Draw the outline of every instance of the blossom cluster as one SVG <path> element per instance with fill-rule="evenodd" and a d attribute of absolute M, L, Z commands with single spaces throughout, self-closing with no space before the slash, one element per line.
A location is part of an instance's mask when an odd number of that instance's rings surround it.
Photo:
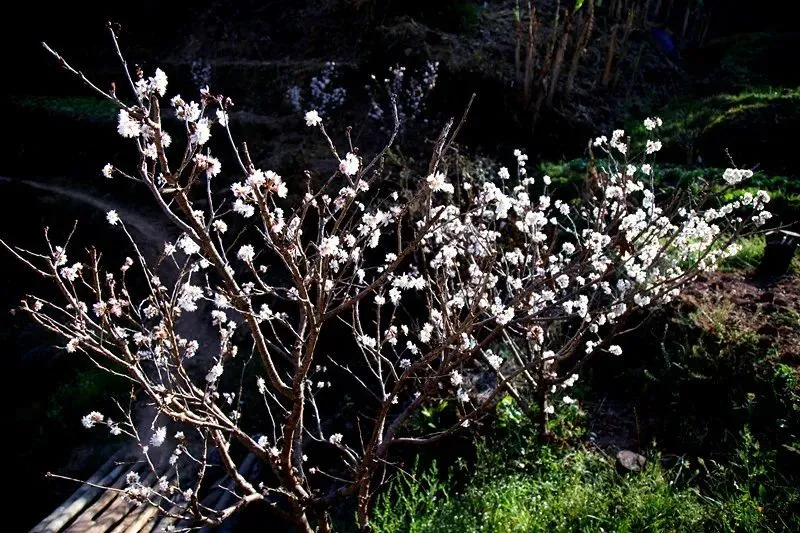
<path fill-rule="evenodd" d="M 356 336 L 361 349 L 377 358 L 386 349 L 399 370 L 408 372 L 432 344 L 454 338 L 454 317 L 469 317 L 471 323 L 495 323 L 498 327 L 526 329 L 531 320 L 579 320 L 586 355 L 602 344 L 601 329 L 613 324 L 633 309 L 672 300 L 691 272 L 712 270 L 720 259 L 736 251 L 734 246 L 713 246 L 721 237 L 723 228 L 714 222 L 746 206 L 756 211 L 751 221 L 762 225 L 770 216 L 763 208 L 769 198 L 763 192 L 702 212 L 683 209 L 676 214 L 666 213 L 656 205 L 655 194 L 649 185 L 650 163 L 604 168 L 604 179 L 594 197 L 575 207 L 545 194 L 550 178 L 543 176 L 544 190 L 526 170 L 527 155 L 516 149 L 516 183 L 505 166 L 497 171 L 498 183 L 490 180 L 463 184 L 468 200 L 460 206 L 449 201 L 456 190 L 444 173 L 436 171 L 424 180 L 431 195 L 430 210 L 415 221 L 417 245 L 428 258 L 428 274 L 423 277 L 413 264 L 400 271 L 397 253 L 390 253 L 376 266 L 367 266 L 364 250 L 378 248 L 382 236 L 407 208 L 400 204 L 368 208 L 360 198 L 371 189 L 361 173 L 361 158 L 349 152 L 339 162 L 339 172 L 346 181 L 336 196 L 307 194 L 304 204 L 318 211 L 323 227 L 315 247 L 324 267 L 313 281 L 326 296 L 328 307 L 371 288 L 377 306 L 387 306 L 384 287 L 391 306 L 400 308 L 404 290 L 424 291 L 442 306 L 430 308 L 428 319 L 416 330 L 411 324 L 391 321 L 384 330 Z M 287 198 L 288 188 L 278 173 L 254 169 L 245 180 L 231 185 L 233 211 L 248 220 L 258 212 L 268 231 L 262 235 L 268 250 L 287 255 L 283 260 L 308 265 L 316 262 L 303 253 L 301 221 L 295 214 L 288 221 L 277 201 Z M 488 348 L 481 348 L 478 332 L 468 327 L 447 350 L 482 351 L 492 370 L 500 368 L 503 360 Z M 177 309 L 187 312 L 197 312 L 203 289 L 186 281 L 178 292 Z M 202 122 L 200 107 L 176 97 L 172 101 L 178 115 L 190 123 Z M 595 146 L 628 154 L 623 130 L 615 130 L 609 142 L 605 136 L 595 139 Z M 457 369 L 451 369 L 449 380 L 461 402 L 469 400 L 469 387 Z M 536 347 L 543 361 L 553 360 L 556 352 L 544 348 L 559 341 L 538 333 Z M 198 168 L 213 176 L 220 172 L 219 161 L 199 153 L 195 158 Z M 244 243 L 238 247 L 237 258 L 251 266 L 257 257 L 257 247 Z M 176 244 L 189 256 L 203 256 L 200 247 L 185 234 Z M 221 359 L 209 368 L 205 382 L 215 386 L 225 370 Z M 214 311 L 213 321 L 223 333 L 232 324 L 222 311 Z M 737 182 L 753 174 L 749 171 L 728 170 L 724 179 Z M 258 320 L 286 320 L 263 304 Z M 321 117 L 315 109 L 304 114 L 308 126 L 320 125 Z M 179 340 L 188 359 L 196 350 L 196 341 Z M 285 293 L 295 300 L 310 287 L 293 286 Z M 647 140 L 646 155 L 661 149 L 659 141 Z M 221 234 L 228 228 L 223 219 L 215 219 L 212 226 Z M 221 310 L 228 307 L 227 298 L 218 292 L 215 297 Z M 660 119 L 648 119 L 644 124 L 649 131 L 661 125 Z M 139 343 L 151 348 L 155 339 L 151 333 Z M 108 214 L 109 223 L 116 224 L 120 217 L 113 211 Z M 155 342 L 152 358 L 159 361 L 159 346 Z M 607 349 L 616 356 L 622 352 L 617 345 Z M 339 229 L 337 233 L 326 233 L 328 223 Z M 339 287 L 336 280 L 348 279 L 346 287 Z M 446 297 L 432 291 L 445 289 Z M 555 235 L 561 242 L 554 250 Z"/>

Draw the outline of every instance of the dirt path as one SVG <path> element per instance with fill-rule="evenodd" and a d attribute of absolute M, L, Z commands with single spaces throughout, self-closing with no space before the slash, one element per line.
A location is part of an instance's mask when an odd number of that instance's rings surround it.
<path fill-rule="evenodd" d="M 21 184 L 35 189 L 52 193 L 87 205 L 105 213 L 110 210 L 116 210 L 128 228 L 134 231 L 133 235 L 139 245 L 145 244 L 148 248 L 160 249 L 170 236 L 165 226 L 163 218 L 148 210 L 133 210 L 121 202 L 106 199 L 90 190 L 83 191 L 61 185 L 33 179 L 20 179 L 0 176 L 0 183 Z"/>

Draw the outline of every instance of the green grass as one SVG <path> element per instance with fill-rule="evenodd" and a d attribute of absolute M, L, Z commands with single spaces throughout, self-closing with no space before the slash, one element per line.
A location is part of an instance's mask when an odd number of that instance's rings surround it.
<path fill-rule="evenodd" d="M 723 260 L 720 265 L 720 270 L 727 272 L 738 271 L 750 271 L 758 267 L 763 257 L 766 244 L 764 235 L 753 235 L 751 236 L 742 238 L 736 243 L 741 247 L 735 255 Z"/>
<path fill-rule="evenodd" d="M 791 141 L 797 134 L 796 111 L 800 105 L 800 88 L 792 87 L 761 86 L 703 97 L 689 97 L 674 100 L 668 108 L 652 111 L 663 119 L 664 125 L 649 136 L 656 135 L 665 145 L 657 160 L 675 163 L 696 163 L 700 157 L 707 164 L 714 166 L 732 166 L 731 159 L 740 167 L 760 166 L 774 173 L 796 174 Z M 627 122 L 626 129 L 635 138 L 643 138 L 647 133 L 638 117 Z"/>
<path fill-rule="evenodd" d="M 747 111 L 763 109 L 780 102 L 789 102 L 795 105 L 800 96 L 800 88 L 787 88 L 768 86 L 746 89 L 734 94 L 717 94 L 704 98 L 687 100 L 675 103 L 675 105 L 661 113 L 664 124 L 658 131 L 663 142 L 672 142 L 685 136 L 688 130 L 692 132 L 711 128 Z M 647 134 L 641 121 L 637 119 L 629 124 L 630 132 L 641 138 Z"/>
<path fill-rule="evenodd" d="M 727 201 L 746 192 L 754 194 L 760 189 L 768 190 L 773 200 L 784 200 L 800 207 L 800 180 L 784 175 L 755 171 L 752 177 L 735 189 L 729 189 L 723 199 Z M 701 167 L 694 165 L 687 165 L 657 162 L 654 166 L 654 177 L 656 184 L 687 186 L 693 184 L 706 182 L 719 185 L 721 189 L 726 184 L 722 177 L 725 169 L 716 167 Z M 587 159 L 574 159 L 567 161 L 547 161 L 540 163 L 538 171 L 542 175 L 549 175 L 552 179 L 552 188 L 576 187 L 580 188 L 585 180 L 588 164 Z"/>
<path fill-rule="evenodd" d="M 46 96 L 26 96 L 13 99 L 12 104 L 26 111 L 36 111 L 69 116 L 77 119 L 106 120 L 113 120 L 118 112 L 118 108 L 110 102 L 99 97 L 83 96 L 60 97 Z"/>
<path fill-rule="evenodd" d="M 506 464 L 495 464 L 499 456 L 483 456 L 483 464 L 478 464 L 472 482 L 460 493 L 454 495 L 435 464 L 427 469 L 416 469 L 410 474 L 402 475 L 378 501 L 374 514 L 375 532 L 523 532 L 742 531 L 787 531 L 800 523 L 796 514 L 766 512 L 774 485 L 766 488 L 763 483 L 774 471 L 774 463 L 757 455 L 749 448 L 742 453 L 747 469 L 734 465 L 725 470 L 714 469 L 714 491 L 709 493 L 697 487 L 701 469 L 691 467 L 688 461 L 680 461 L 671 468 L 663 467 L 658 456 L 651 457 L 644 471 L 634 475 L 622 476 L 618 474 L 611 459 L 600 453 L 582 449 L 566 452 L 543 446 L 532 457 L 513 460 Z M 790 493 L 797 502 L 797 490 L 785 484 L 781 489 Z M 750 478 L 756 485 L 751 488 Z"/>
<path fill-rule="evenodd" d="M 586 159 L 575 159 L 570 161 L 550 162 L 542 162 L 539 166 L 539 170 L 542 175 L 549 175 L 552 179 L 553 188 L 574 187 L 581 187 L 586 177 L 588 163 Z"/>
<path fill-rule="evenodd" d="M 737 94 L 720 94 L 701 100 L 694 106 L 689 109 L 684 122 L 667 123 L 667 133 L 671 128 L 674 134 L 680 127 L 705 128 L 712 128 L 749 111 L 764 109 L 777 103 L 787 102 L 795 104 L 800 96 L 800 89 L 786 89 L 770 87 L 747 90 Z"/>

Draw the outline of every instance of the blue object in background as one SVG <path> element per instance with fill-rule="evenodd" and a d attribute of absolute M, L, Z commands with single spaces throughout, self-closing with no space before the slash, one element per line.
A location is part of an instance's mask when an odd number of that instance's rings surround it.
<path fill-rule="evenodd" d="M 669 57 L 673 59 L 678 56 L 678 50 L 672 37 L 668 32 L 660 28 L 651 28 L 651 34 L 658 48 Z"/>

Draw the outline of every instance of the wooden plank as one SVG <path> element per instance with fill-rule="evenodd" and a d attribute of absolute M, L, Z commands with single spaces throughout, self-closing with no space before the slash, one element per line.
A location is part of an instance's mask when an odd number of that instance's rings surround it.
<path fill-rule="evenodd" d="M 166 514 L 156 516 L 153 520 L 148 522 L 141 530 L 145 533 L 161 533 L 166 530 L 169 526 L 173 526 L 177 521 L 177 519 Z M 196 477 L 197 472 L 188 461 L 181 461 L 178 467 L 170 469 L 175 472 L 177 480 L 180 475 L 180 479 L 185 482 L 189 479 Z M 176 504 L 169 508 L 167 513 L 177 514 L 182 507 Z"/>
<path fill-rule="evenodd" d="M 224 491 L 220 487 L 229 479 L 225 473 L 224 475 L 211 484 L 208 492 L 200 502 L 201 505 L 207 508 L 213 509 L 216 502 L 221 496 Z M 175 523 L 176 529 L 191 527 L 194 523 L 191 519 L 184 519 Z"/>
<path fill-rule="evenodd" d="M 124 494 L 114 490 L 110 490 L 84 485 L 31 531 L 35 533 L 58 532 L 63 530 L 67 533 L 128 533 L 160 533 L 170 526 L 190 525 L 189 521 L 159 514 L 159 508 L 147 505 L 138 508 L 125 500 Z M 127 475 L 132 472 L 147 473 L 141 483 L 146 486 L 154 485 L 158 480 L 146 463 L 119 464 L 128 454 L 129 450 L 121 450 L 109 459 L 87 482 L 120 490 L 127 486 Z M 221 487 L 210 491 L 202 501 L 205 506 L 218 510 L 229 505 L 234 498 L 235 483 L 224 473 L 211 487 Z M 245 476 L 258 467 L 255 454 L 248 454 L 238 471 Z M 176 476 L 175 470 L 168 469 L 166 475 L 171 482 Z M 181 508 L 175 504 L 169 511 L 175 513 Z"/>
<path fill-rule="evenodd" d="M 114 528 L 110 533 L 116 533 L 137 532 L 141 530 L 145 523 L 158 513 L 159 509 L 152 505 L 146 504 L 141 507 L 130 512 L 127 517 Z M 168 482 L 171 482 L 175 476 L 175 470 L 169 470 L 166 476 Z M 158 478 L 153 484 L 154 486 L 158 484 Z"/>
<path fill-rule="evenodd" d="M 98 495 L 101 499 L 105 491 L 99 488 L 94 487 L 84 497 L 74 502 L 65 512 L 62 516 L 50 522 L 43 531 L 53 532 L 60 531 L 70 524 L 73 519 L 76 521 L 80 520 L 87 507 L 91 507 L 92 503 Z M 106 476 L 106 478 L 102 479 L 100 484 L 105 485 L 112 485 L 119 477 L 123 473 L 127 470 L 127 465 L 119 465 Z"/>
<path fill-rule="evenodd" d="M 220 489 L 221 494 L 215 501 L 207 506 L 221 512 L 235 497 L 236 483 L 226 475 L 222 481 L 228 478 L 227 490 Z M 238 471 L 243 477 L 247 478 L 249 474 L 257 465 L 257 456 L 250 452 L 241 465 Z M 209 533 L 213 530 L 207 526 L 205 526 L 200 529 L 198 533 Z"/>
<path fill-rule="evenodd" d="M 222 495 L 214 505 L 213 508 L 219 511 L 228 506 L 235 496 L 234 492 L 236 487 L 235 483 L 232 479 L 228 484 L 228 491 L 223 491 Z M 246 479 L 250 473 L 255 467 L 257 458 L 255 454 L 250 453 L 245 459 L 239 469 L 239 473 Z"/>
<path fill-rule="evenodd" d="M 160 523 L 161 516 L 159 513 L 148 518 L 148 520 L 143 524 L 139 530 L 139 533 L 154 533 L 156 530 L 157 524 Z"/>
<path fill-rule="evenodd" d="M 32 529 L 30 533 L 42 533 L 59 531 L 88 504 L 104 490 L 88 484 L 90 483 L 96 485 L 108 485 L 120 474 L 115 470 L 123 468 L 115 463 L 124 459 L 130 451 L 125 447 L 116 453 L 104 464 L 78 489 L 57 508 Z"/>
<path fill-rule="evenodd" d="M 159 510 L 156 506 L 148 505 L 137 513 L 132 513 L 118 526 L 114 529 L 113 533 L 136 533 L 147 530 L 147 523 L 151 524 L 158 515 Z"/>
<path fill-rule="evenodd" d="M 94 522 L 94 516 L 97 515 L 112 503 L 121 494 L 113 490 L 106 490 L 96 502 L 82 512 L 71 526 L 65 530 L 68 533 L 83 533 L 90 530 Z M 128 465 L 123 469 L 123 473 L 110 488 L 123 489 L 127 483 L 126 479 L 129 472 L 134 472 L 143 465 L 137 463 L 132 468 Z"/>
<path fill-rule="evenodd" d="M 85 511 L 80 517 L 81 523 L 76 522 L 75 533 L 88 530 L 82 528 L 89 527 L 104 531 L 112 528 L 130 513 L 135 511 L 137 507 L 125 500 L 124 494 L 114 491 L 108 491 L 90 508 Z M 155 473 L 151 471 L 148 463 L 142 462 L 137 462 L 126 471 L 125 475 L 120 477 L 113 488 L 121 489 L 127 486 L 127 475 L 131 472 L 138 472 L 143 478 L 140 482 L 146 486 L 151 486 L 157 481 Z M 153 466 L 158 470 L 166 465 L 166 461 L 162 461 Z M 68 533 L 73 533 L 72 529 L 68 529 Z"/>
<path fill-rule="evenodd" d="M 202 506 L 213 509 L 216 502 L 217 502 L 224 492 L 220 486 L 224 486 L 229 479 L 227 472 L 221 467 L 223 471 L 221 476 L 211 483 L 208 492 L 200 502 Z M 194 523 L 189 519 L 183 519 L 174 522 L 177 529 L 193 527 Z"/>
<path fill-rule="evenodd" d="M 162 515 L 158 515 L 144 525 L 141 531 L 144 533 L 163 533 L 168 527 L 176 525 L 177 519 L 166 514 Z M 181 462 L 179 467 L 170 469 L 174 472 L 177 480 L 180 474 L 182 480 L 185 482 L 187 478 L 195 477 L 196 473 L 189 462 Z M 182 507 L 176 504 L 169 508 L 167 513 L 176 514 Z"/>
<path fill-rule="evenodd" d="M 158 517 L 152 527 L 149 531 L 151 533 L 161 533 L 165 531 L 169 526 L 173 526 L 177 523 L 177 519 L 168 515 Z M 175 505 L 169 509 L 168 513 L 177 513 L 182 507 Z"/>
<path fill-rule="evenodd" d="M 99 531 L 105 532 L 110 531 L 127 516 L 132 513 L 136 513 L 141 511 L 141 506 L 138 506 L 133 503 L 128 501 L 123 495 L 119 495 L 95 520 L 94 526 Z M 141 480 L 141 484 L 146 487 L 150 487 L 157 479 L 154 473 L 150 472 L 145 478 Z"/>

